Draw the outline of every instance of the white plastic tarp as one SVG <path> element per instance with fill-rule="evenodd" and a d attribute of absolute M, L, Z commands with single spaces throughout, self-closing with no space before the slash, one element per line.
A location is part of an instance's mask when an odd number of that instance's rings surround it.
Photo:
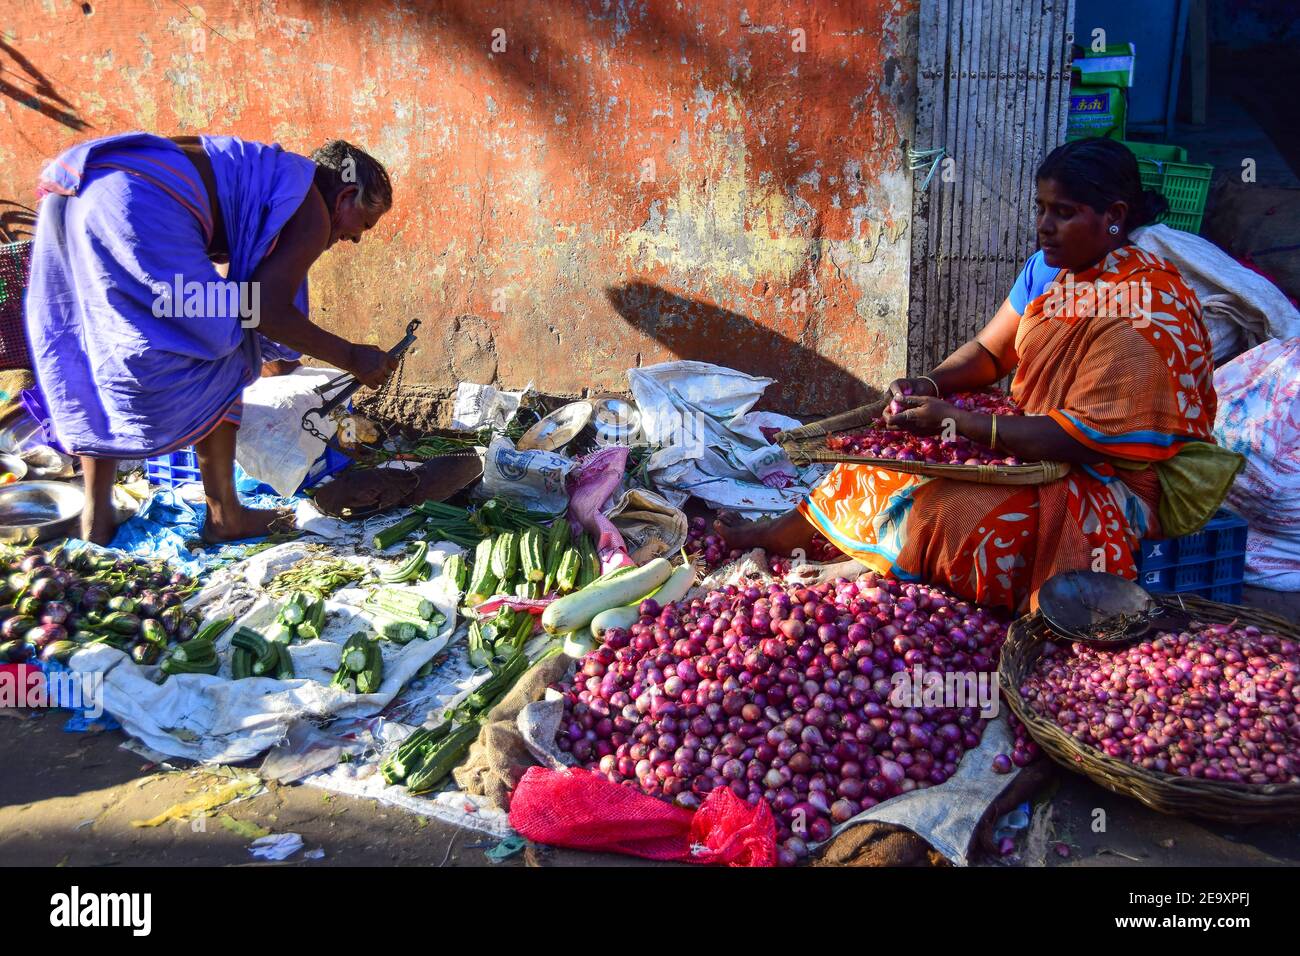
<path fill-rule="evenodd" d="M 780 453 L 794 482 L 783 488 L 762 483 L 761 478 L 774 470 L 770 459 L 773 448 L 760 429 L 765 426 L 780 429 L 796 428 L 801 422 L 787 416 L 750 410 L 773 380 L 702 362 L 678 361 L 628 370 L 629 385 L 640 411 L 642 427 L 648 442 L 662 447 L 647 463 L 657 490 L 679 507 L 689 496 L 696 496 L 712 506 L 752 514 L 786 512 L 797 505 L 820 474 L 820 469 L 797 469 Z"/>
<path fill-rule="evenodd" d="M 417 586 L 446 618 L 435 639 L 416 639 L 405 645 L 383 642 L 383 681 L 377 694 L 355 695 L 328 684 L 338 664 L 342 644 L 356 631 L 369 628 L 359 609 L 366 592 L 356 587 L 342 588 L 326 603 L 329 614 L 326 630 L 319 640 L 295 644 L 289 649 L 297 677 L 282 681 L 265 677 L 230 681 L 229 643 L 236 627 L 244 624 L 255 629 L 271 624 L 279 606 L 261 594 L 216 643 L 222 668 L 217 675 L 178 674 L 157 685 L 151 678 L 158 668 L 137 666 L 121 651 L 105 646 L 80 650 L 69 662 L 73 671 L 103 673 L 104 709 L 118 719 L 127 733 L 163 754 L 208 763 L 236 762 L 249 759 L 275 745 L 297 718 L 360 717 L 380 712 L 419 669 L 446 646 L 456 632 L 456 595 L 447 580 L 440 576 Z M 239 604 L 239 586 L 215 584 L 203 606 L 212 615 Z M 448 543 L 433 548 L 435 562 L 454 545 Z M 288 560 L 289 551 L 265 569 L 268 574 Z"/>
<path fill-rule="evenodd" d="M 1214 244 L 1194 234 L 1157 224 L 1135 230 L 1131 236 L 1138 247 L 1171 261 L 1198 296 L 1212 341 L 1215 360 L 1221 360 L 1270 338 L 1289 338 L 1300 334 L 1300 314 L 1283 292 L 1266 278 L 1242 265 Z"/>

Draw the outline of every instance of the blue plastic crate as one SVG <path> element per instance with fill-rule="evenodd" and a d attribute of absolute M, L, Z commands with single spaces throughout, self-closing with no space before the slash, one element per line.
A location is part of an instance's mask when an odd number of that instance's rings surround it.
<path fill-rule="evenodd" d="M 1225 521 L 1217 517 L 1206 527 L 1214 529 L 1216 540 L 1214 552 L 1216 556 L 1234 555 L 1244 555 L 1246 549 L 1248 530 L 1248 525 L 1244 520 L 1225 512 L 1220 512 L 1220 515 L 1227 515 L 1229 520 Z"/>
<path fill-rule="evenodd" d="M 1214 559 L 1211 580 L 1213 584 L 1218 585 L 1228 583 L 1241 582 L 1244 578 L 1244 571 L 1245 557 L 1243 553 L 1238 555 L 1228 555 Z"/>
<path fill-rule="evenodd" d="M 146 475 L 149 482 L 167 488 L 174 488 L 189 483 L 201 481 L 196 452 L 192 446 L 164 455 L 152 457 L 146 460 Z"/>
<path fill-rule="evenodd" d="M 1180 563 L 1174 570 L 1174 584 L 1173 589 L 1176 593 L 1195 591 L 1211 586 L 1212 581 L 1213 561 L 1200 561 L 1193 563 Z"/>
<path fill-rule="evenodd" d="M 1198 560 L 1208 556 L 1213 533 L 1208 526 L 1204 529 L 1177 539 L 1177 559 L 1179 564 Z"/>
<path fill-rule="evenodd" d="M 1139 569 L 1152 569 L 1169 567 L 1175 564 L 1177 560 L 1177 539 L 1143 539 L 1140 543 L 1140 552 L 1137 562 Z"/>
<path fill-rule="evenodd" d="M 1244 570 L 1247 523 L 1226 509 L 1221 509 L 1202 530 L 1180 538 L 1143 540 L 1137 558 L 1138 582 L 1149 591 L 1193 594 L 1225 603 L 1238 603 L 1241 599 Z"/>
<path fill-rule="evenodd" d="M 175 488 L 188 483 L 202 482 L 196 454 L 192 446 L 171 453 L 146 460 L 146 475 L 150 483 L 166 488 Z M 323 453 L 310 467 L 299 491 L 312 487 L 329 476 L 341 470 L 351 463 L 351 458 L 327 445 Z"/>
<path fill-rule="evenodd" d="M 1173 590 L 1175 567 L 1170 566 L 1139 570 L 1138 582 L 1148 591 L 1159 592 Z"/>
<path fill-rule="evenodd" d="M 1222 603 L 1233 604 L 1241 604 L 1243 585 L 1241 581 L 1234 583 L 1218 585 L 1210 588 L 1206 596 L 1211 600 Z"/>

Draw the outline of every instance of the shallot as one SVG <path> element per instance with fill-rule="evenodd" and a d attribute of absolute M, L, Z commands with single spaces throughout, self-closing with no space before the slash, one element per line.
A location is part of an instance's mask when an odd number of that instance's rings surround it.
<path fill-rule="evenodd" d="M 875 419 L 867 429 L 853 433 L 832 435 L 827 438 L 828 449 L 868 457 L 904 461 L 918 461 L 939 464 L 978 464 L 1017 465 L 1022 463 L 1015 456 L 1005 455 L 960 435 L 947 439 L 940 435 L 924 436 L 901 429 L 888 427 L 882 417 Z M 1010 416 L 1023 414 L 1010 397 L 997 390 L 952 393 L 943 399 L 957 408 L 987 414 Z M 905 409 L 894 399 L 886 411 L 892 415 Z"/>
<path fill-rule="evenodd" d="M 1188 631 L 1159 633 L 1155 638 L 1121 648 L 1096 648 L 1083 644 L 1049 644 L 1021 685 L 1020 692 L 1030 709 L 1056 723 L 1077 740 L 1112 757 L 1150 770 L 1200 779 L 1249 784 L 1300 783 L 1300 643 L 1291 638 L 1261 631 L 1257 626 L 1195 622 Z"/>
<path fill-rule="evenodd" d="M 780 862 L 793 863 L 807 857 L 808 846 L 828 839 L 834 826 L 893 796 L 943 783 L 954 774 L 964 752 L 978 745 L 986 722 L 979 701 L 898 694 L 904 678 L 921 671 L 990 680 L 1006 628 L 992 613 L 933 588 L 867 574 L 816 586 L 729 585 L 693 599 L 661 607 L 647 600 L 630 629 L 613 628 L 579 666 L 576 677 L 558 686 L 565 708 L 556 745 L 610 780 L 692 808 L 711 790 L 724 786 L 753 805 L 765 799 L 776 817 Z"/>

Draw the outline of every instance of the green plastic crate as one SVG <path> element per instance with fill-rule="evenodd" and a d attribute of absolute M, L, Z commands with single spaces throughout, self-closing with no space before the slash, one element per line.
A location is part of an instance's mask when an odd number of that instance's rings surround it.
<path fill-rule="evenodd" d="M 1137 157 L 1142 185 L 1163 195 L 1169 204 L 1169 210 L 1158 220 L 1172 228 L 1199 234 L 1214 166 L 1188 163 L 1185 149 L 1175 145 L 1122 141 Z"/>

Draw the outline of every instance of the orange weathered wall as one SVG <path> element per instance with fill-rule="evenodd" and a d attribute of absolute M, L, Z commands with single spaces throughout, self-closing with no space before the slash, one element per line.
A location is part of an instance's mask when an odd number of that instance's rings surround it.
<path fill-rule="evenodd" d="M 0 216 L 14 224 L 43 160 L 79 138 L 130 130 L 232 133 L 306 153 L 329 137 L 344 137 L 370 150 L 390 167 L 396 190 L 396 208 L 359 247 L 335 247 L 312 268 L 314 317 L 333 330 L 380 345 L 395 340 L 410 317 L 425 319 L 420 348 L 407 365 L 400 405 L 408 414 L 428 414 L 463 380 L 535 385 L 553 395 L 625 389 L 625 369 L 678 356 L 718 362 L 777 378 L 766 405 L 797 412 L 830 412 L 866 399 L 861 382 L 879 386 L 904 369 L 911 186 L 903 155 L 913 109 L 916 0 L 644 0 L 419 3 L 414 0 L 88 0 L 0 0 Z"/>

